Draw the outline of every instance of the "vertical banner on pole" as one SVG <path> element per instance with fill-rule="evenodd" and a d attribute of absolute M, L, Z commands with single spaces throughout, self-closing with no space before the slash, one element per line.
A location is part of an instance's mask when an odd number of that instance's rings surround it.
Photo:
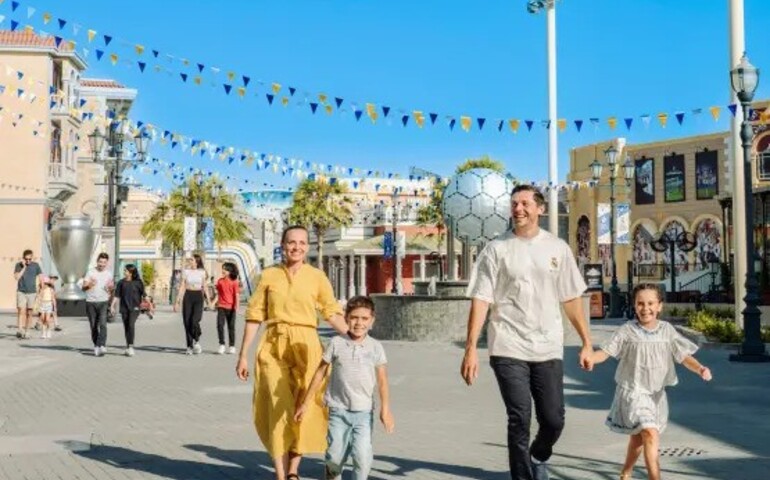
<path fill-rule="evenodd" d="M 597 245 L 608 245 L 611 243 L 610 226 L 610 219 L 611 211 L 610 204 L 604 203 L 599 203 L 597 206 L 597 218 L 598 228 Z"/>
<path fill-rule="evenodd" d="M 214 250 L 214 219 L 210 217 L 203 219 L 204 224 L 203 237 L 203 246 L 204 250 Z"/>
<path fill-rule="evenodd" d="M 196 218 L 189 216 L 184 218 L 184 231 L 183 248 L 185 252 L 192 252 L 196 247 Z"/>
<path fill-rule="evenodd" d="M 616 203 L 616 244 L 622 245 L 626 245 L 630 244 L 630 203 Z"/>

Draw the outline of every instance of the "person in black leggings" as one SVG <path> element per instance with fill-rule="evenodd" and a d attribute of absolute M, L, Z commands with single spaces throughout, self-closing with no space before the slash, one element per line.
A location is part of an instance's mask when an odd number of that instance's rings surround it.
<path fill-rule="evenodd" d="M 144 285 L 139 275 L 137 268 L 132 264 L 127 264 L 124 269 L 124 278 L 118 282 L 112 302 L 111 309 L 114 317 L 119 302 L 120 305 L 120 312 L 123 322 L 127 348 L 126 346 L 125 355 L 130 357 L 134 356 L 135 324 L 140 312 L 140 305 L 145 293 Z"/>
<path fill-rule="evenodd" d="M 204 308 L 204 299 L 207 303 L 211 303 L 205 285 L 207 275 L 203 265 L 202 257 L 197 253 L 191 258 L 186 261 L 186 267 L 183 271 L 176 304 L 174 306 L 174 312 L 178 311 L 181 305 L 184 328 L 186 335 L 186 355 L 199 354 L 203 351 L 199 343 L 202 332 L 200 326 Z"/>

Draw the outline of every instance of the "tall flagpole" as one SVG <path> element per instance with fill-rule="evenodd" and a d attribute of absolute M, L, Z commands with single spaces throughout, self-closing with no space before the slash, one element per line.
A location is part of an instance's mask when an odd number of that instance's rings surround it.
<path fill-rule="evenodd" d="M 557 80 L 556 57 L 556 17 L 555 0 L 546 1 L 547 17 L 548 97 L 549 110 L 548 149 L 548 169 L 549 175 L 548 216 L 549 230 L 553 235 L 558 236 L 558 191 L 556 187 L 558 183 L 558 156 L 557 135 L 558 131 L 557 118 Z"/>

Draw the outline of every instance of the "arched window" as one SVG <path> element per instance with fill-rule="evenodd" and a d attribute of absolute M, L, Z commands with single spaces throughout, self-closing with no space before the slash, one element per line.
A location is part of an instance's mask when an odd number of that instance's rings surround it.
<path fill-rule="evenodd" d="M 697 243 L 694 250 L 695 270 L 706 270 L 711 268 L 711 264 L 720 262 L 722 255 L 722 227 L 721 222 L 715 219 L 706 218 L 699 222 L 694 230 Z"/>
<path fill-rule="evenodd" d="M 581 267 L 590 261 L 590 221 L 587 216 L 583 215 L 578 221 L 576 234 L 577 252 L 577 259 L 578 263 Z"/>

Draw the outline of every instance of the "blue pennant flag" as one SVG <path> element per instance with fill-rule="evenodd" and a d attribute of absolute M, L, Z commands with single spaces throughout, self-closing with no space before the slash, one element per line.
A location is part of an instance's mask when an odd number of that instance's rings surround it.
<path fill-rule="evenodd" d="M 55 89 L 53 85 L 49 86 L 49 94 L 53 94 L 55 93 Z"/>
<path fill-rule="evenodd" d="M 682 112 L 674 113 L 679 125 L 682 125 L 685 114 Z"/>
<path fill-rule="evenodd" d="M 550 129 L 551 123 L 551 121 L 549 120 L 542 120 L 541 122 L 542 126 L 546 128 L 546 129 Z"/>
<path fill-rule="evenodd" d="M 19 97 L 19 98 L 23 95 L 25 91 L 22 89 L 17 89 L 17 97 Z"/>
<path fill-rule="evenodd" d="M 296 92 L 296 88 L 294 87 L 289 87 L 290 96 L 294 96 L 294 95 Z"/>
<path fill-rule="evenodd" d="M 19 22 L 14 20 L 11 20 L 11 31 L 15 31 L 18 28 Z"/>
<path fill-rule="evenodd" d="M 104 35 L 103 37 L 105 45 L 106 46 L 108 46 L 112 40 L 112 37 L 108 35 Z"/>
<path fill-rule="evenodd" d="M 232 87 L 232 85 L 227 84 L 223 84 L 224 89 L 226 93 L 227 94 L 229 95 L 231 91 Z"/>
<path fill-rule="evenodd" d="M 450 131 L 454 131 L 453 130 L 456 124 L 456 119 L 452 118 L 451 118 L 448 125 L 449 125 Z"/>
<path fill-rule="evenodd" d="M 502 132 L 503 126 L 504 125 L 504 121 L 503 120 L 499 120 L 497 128 L 499 132 Z"/>
<path fill-rule="evenodd" d="M 146 63 L 144 62 L 138 62 L 138 65 L 141 72 L 145 72 L 144 71 L 146 67 Z"/>
<path fill-rule="evenodd" d="M 19 80 L 23 79 L 24 75 L 24 73 L 20 71 L 18 71 L 17 74 L 18 81 Z"/>
<path fill-rule="evenodd" d="M 230 157 L 228 161 L 229 164 L 232 164 L 234 161 L 234 157 Z"/>
<path fill-rule="evenodd" d="M 200 74 L 204 70 L 205 66 L 202 64 L 198 63 L 197 66 Z"/>
<path fill-rule="evenodd" d="M 159 51 L 153 49 L 152 51 L 154 58 L 158 58 L 159 54 Z"/>
<path fill-rule="evenodd" d="M 12 11 L 16 11 L 16 10 L 19 6 L 19 2 L 15 1 L 11 1 Z"/>
<path fill-rule="evenodd" d="M 171 132 L 167 130 L 166 129 L 163 133 L 163 138 L 165 138 L 171 135 Z M 173 168 L 173 163 L 172 166 Z"/>
<path fill-rule="evenodd" d="M 178 144 L 178 142 L 176 141 L 172 141 L 171 146 L 172 149 L 176 147 Z"/>
<path fill-rule="evenodd" d="M 727 106 L 729 110 L 733 116 L 734 118 L 736 115 L 737 109 L 737 105 L 735 104 L 731 104 Z"/>
<path fill-rule="evenodd" d="M 403 115 L 401 119 L 403 126 L 406 127 L 409 120 L 409 116 L 407 115 Z"/>
<path fill-rule="evenodd" d="M 56 48 L 59 48 L 59 44 L 60 46 L 63 39 L 64 41 L 64 39 L 58 36 L 54 35 L 53 40 L 56 45 Z"/>
<path fill-rule="evenodd" d="M 354 112 L 355 117 L 357 121 L 360 120 L 361 117 L 363 112 L 361 111 L 363 110 L 356 109 Z"/>
<path fill-rule="evenodd" d="M 319 104 L 315 102 L 311 102 L 310 104 L 310 108 L 311 108 L 313 114 L 315 114 Z"/>
<path fill-rule="evenodd" d="M 275 97 L 273 94 L 266 94 L 266 97 L 269 104 L 272 105 L 273 101 Z"/>
<path fill-rule="evenodd" d="M 188 74 L 184 73 L 180 73 L 180 77 L 181 77 L 183 82 L 186 82 L 188 77 Z"/>
<path fill-rule="evenodd" d="M 97 49 L 96 52 L 97 61 L 100 61 L 103 55 L 104 55 L 104 51 Z"/>
<path fill-rule="evenodd" d="M 429 115 L 431 122 L 432 126 L 433 124 L 434 126 L 437 119 L 438 115 L 435 113 L 429 113 Z"/>
<path fill-rule="evenodd" d="M 140 120 L 138 121 L 137 122 L 137 128 L 140 129 L 141 129 L 141 128 L 144 124 L 144 122 Z"/>
<path fill-rule="evenodd" d="M 64 28 L 64 27 L 67 23 L 67 21 L 63 19 L 59 18 L 58 21 L 59 28 L 60 30 Z"/>
<path fill-rule="evenodd" d="M 630 130 L 633 122 L 633 118 L 626 118 L 624 119 L 627 130 Z"/>
<path fill-rule="evenodd" d="M 480 131 L 481 130 L 482 130 L 486 120 L 485 118 L 477 118 L 477 123 Z"/>
<path fill-rule="evenodd" d="M 80 108 L 81 108 L 86 104 L 87 100 L 82 98 L 81 97 L 79 104 Z"/>
<path fill-rule="evenodd" d="M 52 100 L 49 105 L 49 108 L 52 109 L 56 106 L 56 102 Z"/>
<path fill-rule="evenodd" d="M 532 120 L 525 120 L 525 123 L 527 127 L 528 131 L 531 131 L 532 127 L 534 123 Z"/>
<path fill-rule="evenodd" d="M 339 97 L 335 97 L 335 101 L 337 109 L 339 109 L 344 101 L 345 100 Z"/>
<path fill-rule="evenodd" d="M 243 86 L 246 87 L 249 85 L 251 79 L 250 78 L 250 77 L 244 75 L 243 77 L 242 75 Z"/>

